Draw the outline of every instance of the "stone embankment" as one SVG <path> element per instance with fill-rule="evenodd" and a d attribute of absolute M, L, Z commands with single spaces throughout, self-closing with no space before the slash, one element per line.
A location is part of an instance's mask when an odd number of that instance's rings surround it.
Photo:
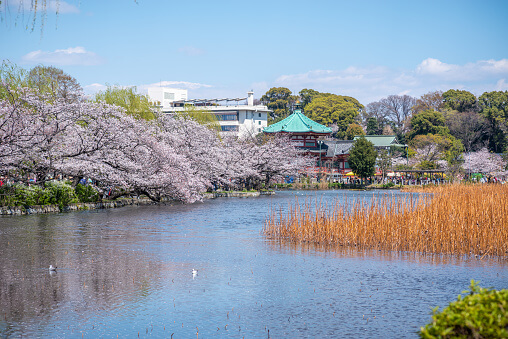
<path fill-rule="evenodd" d="M 114 208 L 132 205 L 147 205 L 158 204 L 148 199 L 121 199 L 113 201 L 106 201 L 94 203 L 76 203 L 61 207 L 58 205 L 51 205 L 21 206 L 0 206 L 0 215 L 17 215 L 36 214 L 53 213 L 73 211 Z M 275 193 L 272 191 L 264 191 L 262 192 L 222 192 L 204 193 L 202 197 L 212 199 L 222 197 L 257 197 L 261 195 L 270 195 Z"/>
<path fill-rule="evenodd" d="M 0 215 L 14 215 L 37 214 L 61 212 L 84 210 L 114 208 L 132 205 L 148 205 L 155 204 L 154 202 L 148 199 L 120 199 L 113 201 L 108 201 L 93 203 L 76 203 L 65 206 L 61 209 L 58 205 L 40 205 L 24 207 L 25 206 L 8 206 L 0 207 Z"/>

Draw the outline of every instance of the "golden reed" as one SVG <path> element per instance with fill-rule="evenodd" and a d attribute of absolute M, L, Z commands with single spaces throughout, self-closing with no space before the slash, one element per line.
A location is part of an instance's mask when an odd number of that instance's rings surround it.
<path fill-rule="evenodd" d="M 287 213 L 273 211 L 266 221 L 263 232 L 269 238 L 301 243 L 310 243 L 337 246 L 353 246 L 357 248 L 462 255 L 508 257 L 508 185 L 450 185 L 427 188 L 423 192 L 431 194 L 393 198 L 386 195 L 380 198 L 373 198 L 371 202 L 357 201 L 340 205 L 337 201 L 332 207 L 325 207 L 320 204 L 313 207 L 308 204 L 301 207 L 297 204 L 290 206 Z"/>

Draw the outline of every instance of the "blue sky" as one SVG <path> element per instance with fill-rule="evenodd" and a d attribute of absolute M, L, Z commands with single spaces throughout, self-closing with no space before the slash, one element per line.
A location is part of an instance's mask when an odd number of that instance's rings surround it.
<path fill-rule="evenodd" d="M 7 59 L 26 69 L 41 64 L 59 67 L 77 79 L 87 93 L 103 89 L 106 84 L 137 87 L 142 92 L 149 86 L 161 85 L 188 89 L 190 98 L 242 97 L 253 88 L 257 99 L 271 87 L 287 87 L 295 94 L 304 88 L 356 97 L 364 105 L 392 94 L 407 94 L 417 97 L 433 90 L 464 89 L 479 95 L 486 91 L 508 89 L 508 1 L 454 1 L 450 0 L 430 1 L 158 1 L 153 0 L 59 1 L 59 14 L 55 15 L 55 3 L 48 0 L 47 16 L 42 32 L 39 24 L 32 33 L 23 27 L 33 18 L 29 10 L 20 11 L 22 0 L 8 0 L 0 5 L 3 20 L 0 24 L 0 53 L 3 60 Z"/>

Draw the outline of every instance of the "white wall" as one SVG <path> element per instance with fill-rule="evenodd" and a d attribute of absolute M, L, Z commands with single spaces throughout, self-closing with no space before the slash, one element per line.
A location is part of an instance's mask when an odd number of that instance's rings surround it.
<path fill-rule="evenodd" d="M 183 100 L 187 100 L 188 95 L 188 91 L 184 89 L 179 89 L 164 87 L 153 87 L 148 89 L 148 95 L 153 102 L 159 102 L 163 110 L 169 108 L 171 102 L 176 101 Z"/>

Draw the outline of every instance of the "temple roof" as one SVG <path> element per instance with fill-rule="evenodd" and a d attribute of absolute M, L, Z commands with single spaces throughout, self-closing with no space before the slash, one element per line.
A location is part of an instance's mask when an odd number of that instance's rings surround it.
<path fill-rule="evenodd" d="M 316 122 L 307 117 L 302 113 L 300 109 L 296 109 L 293 113 L 286 118 L 278 122 L 267 127 L 262 130 L 266 133 L 276 133 L 280 132 L 297 133 L 309 133 L 309 132 L 321 134 L 330 134 L 333 132 L 330 128 Z"/>
<path fill-rule="evenodd" d="M 388 147 L 393 146 L 404 147 L 407 145 L 399 144 L 397 139 L 395 135 L 365 135 L 364 137 L 369 141 L 373 143 L 375 148 L 376 147 Z M 362 136 L 356 136 L 355 135 L 354 140 L 356 140 Z"/>

